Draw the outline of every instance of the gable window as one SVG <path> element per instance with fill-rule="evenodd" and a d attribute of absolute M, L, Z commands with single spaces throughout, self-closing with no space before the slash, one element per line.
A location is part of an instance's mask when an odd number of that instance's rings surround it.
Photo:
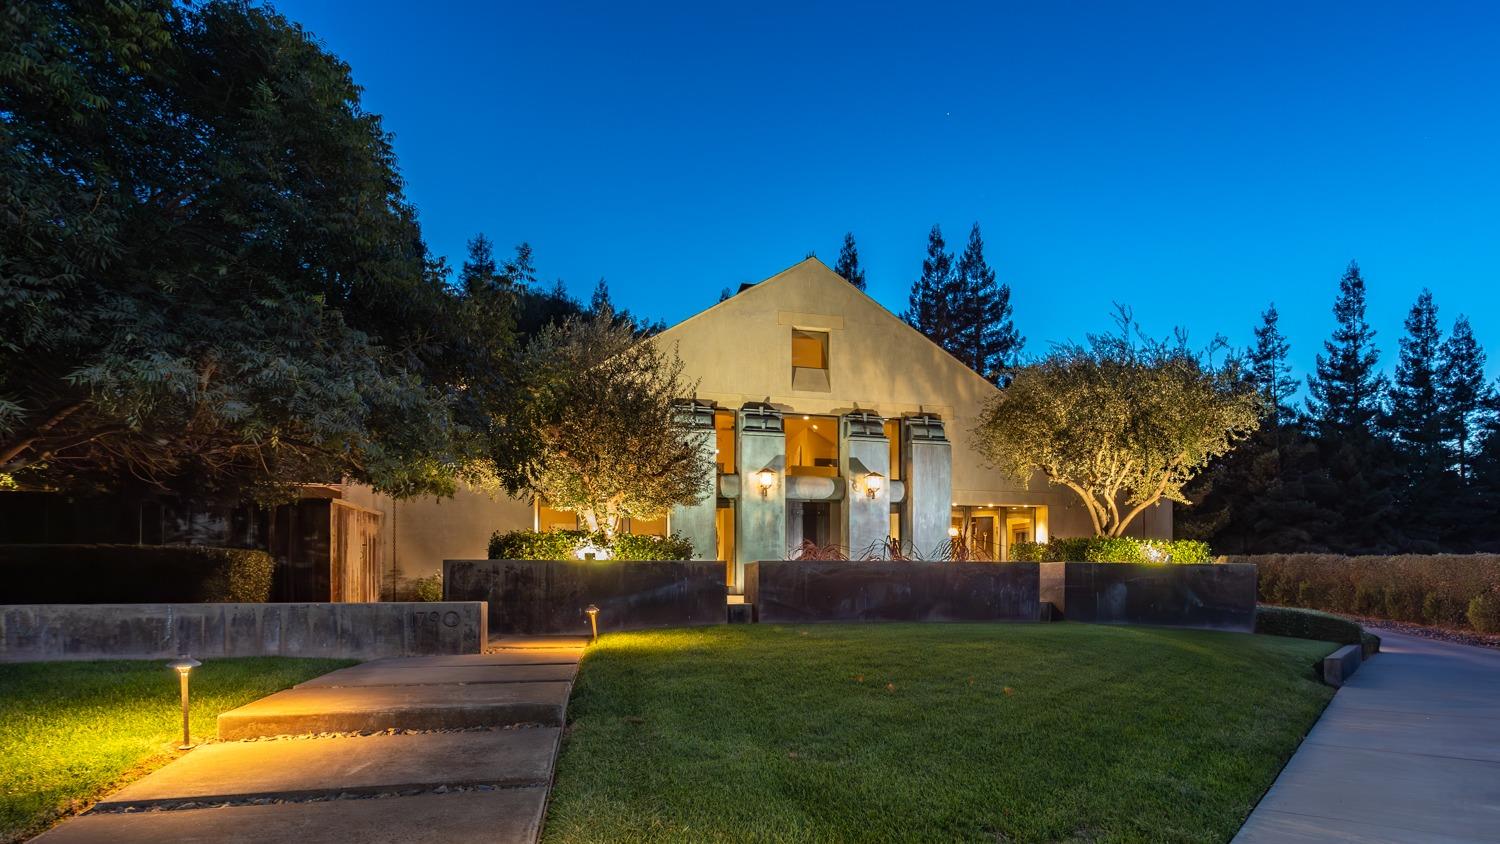
<path fill-rule="evenodd" d="M 797 329 L 792 329 L 791 334 L 792 389 L 825 392 L 829 391 L 829 332 Z"/>

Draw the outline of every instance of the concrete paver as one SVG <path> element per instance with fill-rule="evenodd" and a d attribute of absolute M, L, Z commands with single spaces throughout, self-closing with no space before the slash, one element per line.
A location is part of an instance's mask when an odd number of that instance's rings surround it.
<path fill-rule="evenodd" d="M 491 842 L 498 844 L 532 844 L 538 836 L 546 801 L 547 788 L 529 788 L 392 797 L 115 814 L 92 813 L 67 821 L 36 840 L 44 844 L 218 844 L 277 844 L 339 841 L 343 844 L 411 844 L 418 841 Z"/>
<path fill-rule="evenodd" d="M 1382 632 L 1382 654 L 1364 666 L 1344 685 L 1234 840 L 1235 844 L 1269 844 L 1273 842 L 1358 841 L 1382 844 L 1500 842 L 1500 651 Z"/>
<path fill-rule="evenodd" d="M 105 798 L 94 810 L 41 836 L 44 844 L 154 844 L 160 841 L 318 844 L 324 842 L 490 841 L 505 844 L 533 844 L 539 835 L 567 703 L 582 648 L 577 636 L 519 640 L 486 654 L 381 659 L 337 671 L 219 715 L 220 743 L 204 745 L 149 776 Z M 304 737 L 259 741 L 240 740 L 280 735 Z M 317 734 L 371 732 L 377 735 L 317 736 Z M 382 734 L 390 729 L 438 732 Z"/>
<path fill-rule="evenodd" d="M 572 684 L 565 682 L 532 682 L 455 685 L 385 686 L 312 688 L 297 686 L 219 715 L 218 733 L 221 740 L 328 732 L 379 731 L 387 729 L 458 729 L 483 726 L 502 726 L 526 723 L 560 726 Z"/>
<path fill-rule="evenodd" d="M 300 684 L 295 688 L 313 688 L 369 686 L 502 683 L 553 681 L 572 682 L 576 673 L 576 664 L 540 664 L 536 665 L 477 665 L 473 666 L 419 667 L 361 665 L 335 671 Z"/>
<path fill-rule="evenodd" d="M 150 777 L 140 780 L 105 798 L 99 805 L 104 810 L 215 798 L 225 801 L 264 797 L 303 797 L 483 784 L 511 787 L 545 785 L 550 777 L 559 736 L 557 728 L 520 729 L 246 742 L 228 742 L 202 746 Z"/>

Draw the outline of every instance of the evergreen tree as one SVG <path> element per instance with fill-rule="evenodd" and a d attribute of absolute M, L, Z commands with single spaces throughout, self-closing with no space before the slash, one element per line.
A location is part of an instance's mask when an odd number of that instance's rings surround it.
<path fill-rule="evenodd" d="M 1262 315 L 1262 324 L 1254 329 L 1255 345 L 1248 354 L 1248 373 L 1266 405 L 1269 420 L 1279 426 L 1293 422 L 1297 413 L 1290 403 L 1298 388 L 1298 381 L 1292 377 L 1289 359 L 1290 345 L 1279 329 L 1279 314 L 1273 301 Z"/>
<path fill-rule="evenodd" d="M 1384 379 L 1377 370 L 1378 352 L 1374 345 L 1375 332 L 1365 320 L 1366 301 L 1365 284 L 1357 264 L 1352 260 L 1340 282 L 1340 290 L 1334 308 L 1337 325 L 1332 339 L 1324 343 L 1326 353 L 1316 356 L 1316 374 L 1308 380 L 1310 396 L 1307 402 L 1308 414 L 1322 436 L 1336 436 L 1357 432 L 1371 433 L 1379 414 L 1379 402 L 1384 386 Z"/>
<path fill-rule="evenodd" d="M 529 289 L 535 288 L 537 280 L 533 259 L 532 247 L 527 242 L 522 242 L 515 247 L 515 257 L 506 263 L 503 270 L 503 275 L 509 284 L 520 288 Z M 560 279 L 557 287 L 562 288 Z"/>
<path fill-rule="evenodd" d="M 1442 471 L 1446 464 L 1446 436 L 1449 426 L 1445 424 L 1440 379 L 1440 355 L 1442 344 L 1435 305 L 1430 291 L 1424 289 L 1405 320 L 1406 335 L 1399 340 L 1399 359 L 1392 388 L 1388 424 L 1398 450 L 1406 460 L 1408 470 L 1425 474 Z"/>
<path fill-rule="evenodd" d="M 1439 377 L 1446 432 L 1459 477 L 1466 481 L 1471 478 L 1473 456 L 1479 444 L 1480 434 L 1485 429 L 1493 413 L 1494 393 L 1485 380 L 1486 355 L 1474 337 L 1468 318 L 1460 315 L 1455 322 L 1452 332 L 1441 348 Z"/>
<path fill-rule="evenodd" d="M 467 242 L 468 251 L 466 259 L 462 265 L 459 278 L 461 287 L 466 294 L 472 295 L 481 290 L 493 287 L 500 278 L 498 268 L 493 252 L 493 243 L 482 232 Z"/>
<path fill-rule="evenodd" d="M 901 315 L 903 319 L 938 345 L 956 355 L 960 338 L 956 337 L 953 307 L 953 292 L 955 277 L 952 254 L 948 252 L 939 225 L 934 225 L 929 234 L 926 256 L 923 261 L 921 274 L 911 287 L 908 309 Z"/>
<path fill-rule="evenodd" d="M 958 344 L 956 355 L 975 371 L 993 383 L 1000 384 L 1016 361 L 1024 341 L 1013 324 L 1009 285 L 996 282 L 996 274 L 986 261 L 980 228 L 977 222 L 972 227 L 968 242 L 957 263 L 952 298 Z"/>
<path fill-rule="evenodd" d="M 1440 550 L 1443 539 L 1453 531 L 1448 518 L 1452 511 L 1443 505 L 1455 492 L 1448 476 L 1447 434 L 1451 426 L 1445 423 L 1441 392 L 1439 359 L 1442 343 L 1432 294 L 1424 288 L 1405 320 L 1406 334 L 1399 341 L 1400 350 L 1386 422 L 1404 477 L 1397 482 L 1396 497 L 1405 517 L 1402 544 L 1412 550 Z"/>
<path fill-rule="evenodd" d="M 1262 426 L 1235 450 L 1219 459 L 1188 493 L 1195 506 L 1177 511 L 1176 530 L 1181 537 L 1207 540 L 1220 553 L 1260 553 L 1327 550 L 1328 536 L 1336 516 L 1319 505 L 1309 489 L 1328 485 L 1319 469 L 1315 446 L 1302 430 L 1290 401 L 1298 386 L 1290 374 L 1289 343 L 1279 329 L 1279 315 L 1273 303 L 1262 315 L 1262 324 L 1254 329 L 1255 345 L 1247 352 L 1245 373 L 1262 399 Z"/>
<path fill-rule="evenodd" d="M 605 278 L 600 278 L 591 296 L 589 312 L 592 317 L 597 317 L 605 313 L 614 314 L 616 310 L 612 302 Z"/>
<path fill-rule="evenodd" d="M 866 280 L 864 271 L 861 266 L 853 233 L 846 233 L 838 260 L 834 268 L 835 272 L 857 288 L 862 291 L 866 290 Z"/>

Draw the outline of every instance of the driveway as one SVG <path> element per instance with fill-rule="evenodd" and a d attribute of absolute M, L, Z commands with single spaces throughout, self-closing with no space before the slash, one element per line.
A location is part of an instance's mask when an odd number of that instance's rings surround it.
<path fill-rule="evenodd" d="M 1300 844 L 1304 842 L 1360 842 L 1376 844 L 1500 842 L 1500 651 L 1382 632 L 1382 651 L 1343 686 L 1235 839 L 1233 844 Z"/>

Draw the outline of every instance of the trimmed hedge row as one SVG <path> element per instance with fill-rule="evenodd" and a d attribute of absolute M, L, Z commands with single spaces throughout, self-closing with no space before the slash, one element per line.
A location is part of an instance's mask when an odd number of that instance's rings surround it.
<path fill-rule="evenodd" d="M 1048 543 L 1018 542 L 1011 545 L 1011 556 L 1017 562 L 1110 562 L 1133 563 L 1212 563 L 1213 559 L 1208 543 L 1191 540 L 1146 540 L 1123 537 L 1071 537 L 1051 539 Z"/>
<path fill-rule="evenodd" d="M 1277 607 L 1260 605 L 1256 610 L 1255 632 L 1259 634 L 1328 641 L 1343 645 L 1360 643 L 1363 656 L 1367 658 L 1379 651 L 1380 639 L 1377 635 L 1364 630 L 1360 624 L 1352 620 L 1313 610 L 1290 607 Z"/>
<path fill-rule="evenodd" d="M 0 603 L 191 603 L 208 602 L 258 603 L 270 600 L 274 567 L 272 556 L 261 550 L 178 545 L 0 545 Z"/>
<path fill-rule="evenodd" d="M 666 537 L 619 534 L 611 541 L 604 533 L 575 530 L 555 530 L 543 531 L 517 530 L 503 533 L 497 531 L 492 535 L 488 550 L 489 558 L 499 560 L 567 560 L 577 558 L 580 549 L 594 549 L 605 552 L 610 559 L 625 561 L 677 561 L 694 559 L 692 542 L 676 534 Z"/>
<path fill-rule="evenodd" d="M 1500 555 L 1454 555 L 1348 556 L 1325 554 L 1288 554 L 1231 557 L 1230 561 L 1257 565 L 1259 596 L 1263 602 L 1413 623 L 1472 629 L 1482 633 L 1500 633 Z"/>

